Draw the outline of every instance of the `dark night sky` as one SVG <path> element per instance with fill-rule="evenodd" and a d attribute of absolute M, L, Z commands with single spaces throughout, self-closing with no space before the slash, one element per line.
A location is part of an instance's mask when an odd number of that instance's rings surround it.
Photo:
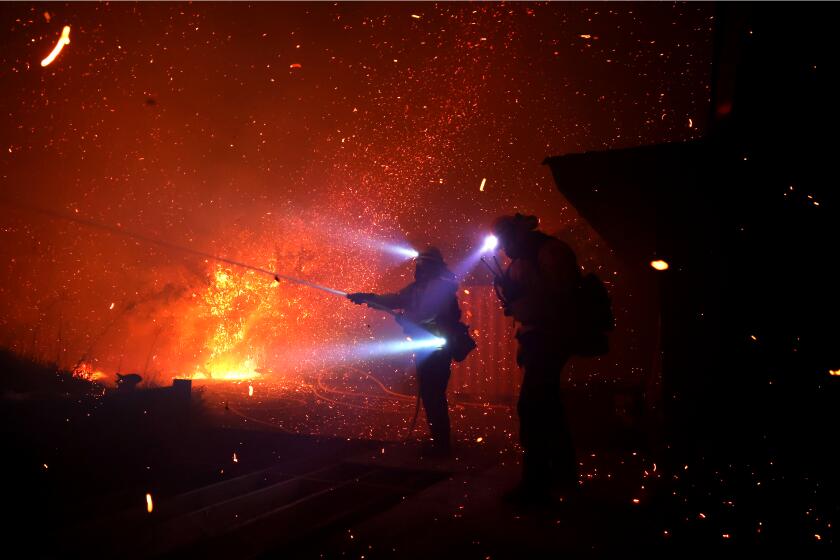
<path fill-rule="evenodd" d="M 608 250 L 566 204 L 541 161 L 549 155 L 694 139 L 702 135 L 708 111 L 712 4 L 701 3 L 531 4 L 399 3 L 2 4 L 2 143 L 0 173 L 3 198 L 103 223 L 294 274 L 346 290 L 394 288 L 411 271 L 353 243 L 360 238 L 438 244 L 451 263 L 468 253 L 495 215 L 516 210 L 541 215 L 547 231 L 560 231 L 580 250 L 582 262 L 609 277 L 616 267 Z M 358 312 L 322 294 L 281 286 L 278 298 L 259 280 L 232 270 L 234 287 L 220 286 L 217 265 L 119 236 L 7 207 L 0 219 L 0 344 L 70 365 L 87 350 L 109 372 L 125 354 L 123 369 L 143 367 L 149 342 L 132 355 L 133 342 L 166 333 L 159 352 L 167 370 L 205 362 L 211 337 L 246 337 L 259 325 L 261 347 L 236 350 L 237 355 L 261 354 L 279 339 L 322 340 L 326 324 L 333 336 L 352 338 Z M 236 327 L 220 334 L 217 295 L 234 290 Z M 71 26 L 70 42 L 49 67 L 40 67 L 66 25 Z"/>

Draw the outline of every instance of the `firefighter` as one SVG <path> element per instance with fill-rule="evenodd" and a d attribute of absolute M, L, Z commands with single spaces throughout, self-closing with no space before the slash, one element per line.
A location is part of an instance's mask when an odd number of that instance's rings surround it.
<path fill-rule="evenodd" d="M 365 303 L 392 310 L 401 310 L 398 320 L 408 332 L 412 328 L 446 339 L 456 329 L 461 317 L 461 313 L 456 295 L 458 285 L 454 275 L 448 269 L 439 250 L 433 246 L 419 253 L 415 263 L 415 281 L 396 293 L 379 295 L 368 293 L 351 293 L 346 297 L 356 304 Z M 450 424 L 446 391 L 451 372 L 452 349 L 448 343 L 444 347 L 416 352 L 416 373 L 420 399 L 424 408 L 432 437 L 432 450 L 434 454 L 450 455 Z"/>
<path fill-rule="evenodd" d="M 519 326 L 515 335 L 518 341 L 517 362 L 524 372 L 517 409 L 520 420 L 520 441 L 524 452 L 522 478 L 520 485 L 506 496 L 509 501 L 523 503 L 552 501 L 556 491 L 566 495 L 577 487 L 577 464 L 570 431 L 561 397 L 560 385 L 562 370 L 575 351 L 576 305 L 575 298 L 581 277 L 575 254 L 567 244 L 538 230 L 538 219 L 534 216 L 515 215 L 498 217 L 492 227 L 501 247 L 511 260 L 509 267 L 496 280 L 497 292 L 504 305 L 505 314 L 513 317 Z"/>

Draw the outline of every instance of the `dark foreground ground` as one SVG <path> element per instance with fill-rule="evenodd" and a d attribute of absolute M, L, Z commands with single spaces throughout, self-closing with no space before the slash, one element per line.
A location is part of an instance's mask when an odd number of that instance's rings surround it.
<path fill-rule="evenodd" d="M 827 553 L 835 538 L 831 520 L 838 514 L 832 485 L 759 448 L 735 449 L 716 458 L 694 455 L 690 460 L 670 447 L 613 440 L 580 448 L 580 493 L 575 499 L 550 508 L 523 510 L 504 505 L 501 496 L 518 478 L 518 455 L 506 431 L 510 410 L 454 405 L 453 415 L 485 436 L 460 437 L 452 459 L 423 458 L 419 442 L 338 437 L 339 429 L 358 430 L 373 402 L 340 399 L 321 384 L 322 416 L 343 409 L 332 436 L 290 433 L 318 411 L 310 396 L 279 391 L 256 402 L 247 393 L 247 384 L 226 384 L 195 390 L 188 405 L 170 390 L 149 390 L 127 395 L 104 393 L 102 387 L 58 373 L 39 372 L 41 384 L 25 386 L 15 381 L 4 393 L 1 410 L 4 429 L 5 544 L 31 558 L 427 558 L 431 557 L 488 558 L 601 557 L 686 554 L 794 545 L 808 556 Z M 402 419 L 408 401 L 393 411 Z"/>

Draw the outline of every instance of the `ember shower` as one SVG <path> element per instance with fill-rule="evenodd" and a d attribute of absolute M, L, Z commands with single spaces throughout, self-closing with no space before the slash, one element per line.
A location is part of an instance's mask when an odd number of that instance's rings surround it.
<path fill-rule="evenodd" d="M 695 138 L 702 135 L 707 104 L 712 10 L 707 5 L 467 4 L 121 4 L 3 5 L 1 178 L 3 198 L 126 229 L 344 290 L 382 291 L 398 288 L 411 279 L 412 264 L 376 249 L 384 244 L 437 245 L 453 265 L 476 249 L 492 217 L 512 210 L 539 214 L 547 230 L 562 234 L 578 248 L 582 263 L 612 281 L 615 298 L 630 298 L 613 255 L 555 190 L 543 156 Z M 165 383 L 174 375 L 247 377 L 256 374 L 284 376 L 325 361 L 329 349 L 400 335 L 388 319 L 333 296 L 118 235 L 4 206 L 0 223 L 0 345 L 69 368 L 80 362 L 91 372 L 140 371 Z M 60 39 L 64 26 L 71 27 L 69 41 L 48 67 L 40 64 Z M 617 363 L 612 366 L 628 372 L 633 364 Z M 480 346 L 500 343 L 479 338 Z"/>

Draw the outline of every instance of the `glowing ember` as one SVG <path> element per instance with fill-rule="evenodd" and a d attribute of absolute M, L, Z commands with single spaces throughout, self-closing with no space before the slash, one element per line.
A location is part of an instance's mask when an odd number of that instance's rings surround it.
<path fill-rule="evenodd" d="M 484 191 L 487 179 L 485 178 L 483 178 L 480 185 L 480 192 L 482 192 Z"/>
<path fill-rule="evenodd" d="M 251 385 L 249 385 L 248 392 L 249 397 L 253 396 L 254 392 L 253 386 Z"/>
<path fill-rule="evenodd" d="M 669 265 L 666 261 L 662 260 L 654 260 L 650 262 L 650 266 L 654 268 L 655 270 L 659 271 L 663 271 L 669 269 Z"/>
<path fill-rule="evenodd" d="M 829 373 L 829 375 L 832 376 L 840 376 L 840 369 L 831 370 L 830 368 Z"/>
<path fill-rule="evenodd" d="M 153 502 L 152 497 L 150 493 L 146 493 L 146 503 L 147 511 L 148 513 L 152 513 L 153 509 Z"/>
<path fill-rule="evenodd" d="M 41 61 L 41 66 L 45 67 L 52 63 L 62 50 L 64 46 L 70 43 L 69 35 L 70 33 L 70 26 L 64 26 L 62 33 L 57 43 L 51 53 Z"/>
<path fill-rule="evenodd" d="M 238 458 L 236 453 L 234 451 L 232 459 L 234 463 L 238 463 Z"/>

